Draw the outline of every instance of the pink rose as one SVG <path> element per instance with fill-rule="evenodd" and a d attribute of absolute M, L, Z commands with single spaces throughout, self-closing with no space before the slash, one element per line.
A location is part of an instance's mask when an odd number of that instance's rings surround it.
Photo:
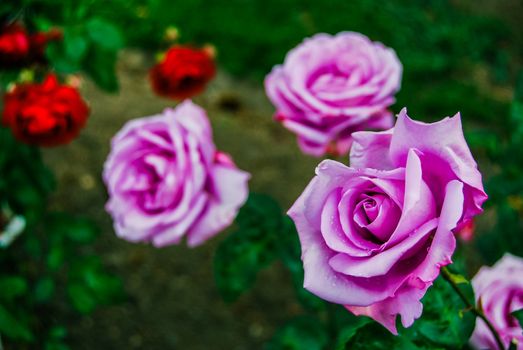
<path fill-rule="evenodd" d="M 187 236 L 187 244 L 192 247 L 202 243 L 231 224 L 248 195 L 247 181 L 251 175 L 238 169 L 227 155 L 216 150 L 213 142 L 210 124 L 204 110 L 189 101 L 185 101 L 174 109 L 167 109 L 160 115 L 133 120 L 127 123 L 112 140 L 112 149 L 105 164 L 103 177 L 108 189 L 110 198 L 106 207 L 113 218 L 117 235 L 130 241 L 150 241 L 158 247 L 179 243 L 183 236 Z"/>
<path fill-rule="evenodd" d="M 484 192 L 480 173 L 464 139 L 459 115 L 430 124 L 410 120 L 404 108 L 399 115 L 395 128 L 382 132 L 355 132 L 350 157 L 351 168 L 331 160 L 322 161 L 316 169 L 317 174 L 288 213 L 295 222 L 300 238 L 305 275 L 304 288 L 328 301 L 344 305 L 356 315 L 368 315 L 396 334 L 396 316 L 400 314 L 403 326 L 408 327 L 422 314 L 421 299 L 438 275 L 441 267 L 450 263 L 456 244 L 453 229 L 482 211 L 481 206 L 487 197 Z"/>
<path fill-rule="evenodd" d="M 266 93 L 277 109 L 276 118 L 288 129 L 298 135 L 298 143 L 304 153 L 320 156 L 326 153 L 337 154 L 344 154 L 348 152 L 351 142 L 351 135 L 354 131 L 373 129 L 389 129 L 393 123 L 393 116 L 386 108 L 394 103 L 394 94 L 400 89 L 402 67 L 394 51 L 378 42 L 373 42 L 362 34 L 350 32 L 342 32 L 334 36 L 327 34 L 319 34 L 307 39 L 287 54 L 283 65 L 275 66 L 265 80 Z"/>
<path fill-rule="evenodd" d="M 516 318 L 511 315 L 512 312 L 523 309 L 523 259 L 506 253 L 503 258 L 492 267 L 482 267 L 473 279 L 472 284 L 477 302 L 481 297 L 481 302 L 485 315 L 497 331 L 507 349 L 512 340 L 516 340 L 518 344 L 517 349 L 523 350 L 523 330 Z M 478 349 L 498 349 L 494 338 L 484 321 L 478 318 L 476 321 L 476 325 L 470 340 L 472 347 Z"/>

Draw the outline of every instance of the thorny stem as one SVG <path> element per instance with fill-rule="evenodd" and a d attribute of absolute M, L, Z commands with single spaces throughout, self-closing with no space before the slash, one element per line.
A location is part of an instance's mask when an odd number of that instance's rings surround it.
<path fill-rule="evenodd" d="M 478 317 L 485 322 L 485 323 L 494 337 L 497 344 L 499 350 L 504 350 L 505 347 L 498 333 L 492 324 L 485 315 L 482 310 L 481 310 L 470 302 L 462 291 L 453 280 L 450 273 L 446 267 L 442 267 L 441 271 L 443 278 L 447 281 L 462 300 L 467 307 L 471 311 Z"/>

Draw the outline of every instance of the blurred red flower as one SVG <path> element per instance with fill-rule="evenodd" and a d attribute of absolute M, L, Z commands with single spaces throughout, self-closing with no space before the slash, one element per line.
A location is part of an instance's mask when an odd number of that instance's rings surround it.
<path fill-rule="evenodd" d="M 11 68 L 20 67 L 35 62 L 45 63 L 45 50 L 49 41 L 61 40 L 63 36 L 61 30 L 54 28 L 46 32 L 38 32 L 30 35 L 26 30 L 24 26 L 19 23 L 14 23 L 0 28 L 0 68 Z"/>
<path fill-rule="evenodd" d="M 0 66 L 7 66 L 9 67 L 19 65 L 25 62 L 29 56 L 30 48 L 30 38 L 24 27 L 17 23 L 15 23 L 3 27 L 0 31 Z"/>
<path fill-rule="evenodd" d="M 26 143 L 42 146 L 54 146 L 69 143 L 78 135 L 81 128 L 85 125 L 89 112 L 89 108 L 76 89 L 59 83 L 55 75 L 49 74 L 42 84 L 28 83 L 15 86 L 14 90 L 6 94 L 4 98 L 4 108 L 2 120 L 2 124 L 12 129 L 12 131 L 16 138 Z"/>
<path fill-rule="evenodd" d="M 465 242 L 469 242 L 473 239 L 475 231 L 475 226 L 474 221 L 471 219 L 465 222 L 459 227 L 458 228 L 456 234 L 461 240 Z"/>
<path fill-rule="evenodd" d="M 209 51 L 204 49 L 199 49 L 183 46 L 175 46 L 167 51 L 163 60 L 152 68 L 150 72 L 150 78 L 153 89 L 158 95 L 175 99 L 183 99 L 191 97 L 199 93 L 204 89 L 206 84 L 215 76 L 216 70 L 213 58 Z"/>

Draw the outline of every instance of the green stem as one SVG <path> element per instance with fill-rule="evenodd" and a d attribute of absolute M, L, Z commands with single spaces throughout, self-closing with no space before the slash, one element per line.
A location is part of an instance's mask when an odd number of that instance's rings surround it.
<path fill-rule="evenodd" d="M 450 273 L 446 267 L 442 267 L 441 271 L 443 278 L 447 281 L 462 300 L 467 307 L 469 309 L 478 317 L 485 322 L 485 323 L 494 337 L 497 344 L 499 350 L 504 350 L 505 348 L 500 336 L 492 324 L 485 315 L 482 310 L 479 309 L 469 301 L 465 295 L 462 291 L 453 280 Z"/>

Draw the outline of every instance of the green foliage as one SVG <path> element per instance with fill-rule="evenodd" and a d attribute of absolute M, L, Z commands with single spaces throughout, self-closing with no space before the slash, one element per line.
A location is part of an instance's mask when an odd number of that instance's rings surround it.
<path fill-rule="evenodd" d="M 108 50 L 113 51 L 117 50 L 123 47 L 124 42 L 119 30 L 116 26 L 104 19 L 96 17 L 94 17 L 87 22 L 86 26 L 87 32 L 93 43 L 104 49 Z"/>
<path fill-rule="evenodd" d="M 349 344 L 360 329 L 364 327 L 373 321 L 369 318 L 365 317 L 352 317 L 352 322 L 348 322 L 342 327 L 337 336 L 336 343 L 336 350 L 342 350 L 346 348 L 347 344 Z"/>
<path fill-rule="evenodd" d="M 523 257 L 523 241 L 519 238 L 523 227 L 522 215 L 523 211 L 523 180 L 521 182 L 523 165 L 523 70 L 519 75 L 516 86 L 509 119 L 510 134 L 509 139 L 502 143 L 496 153 L 492 155 L 492 160 L 500 165 L 500 171 L 486 182 L 487 192 L 490 196 L 489 203 L 496 211 L 496 223 L 492 230 L 478 239 L 478 247 L 487 263 L 491 264 L 498 260 L 506 251 Z"/>
<path fill-rule="evenodd" d="M 27 281 L 19 276 L 11 276 L 3 275 L 0 279 L 0 334 L 4 334 L 9 337 L 22 340 L 29 341 L 33 340 L 33 335 L 26 321 L 21 313 L 15 308 L 9 310 L 3 305 L 12 304 L 16 304 L 20 298 L 26 294 L 28 289 Z"/>
<path fill-rule="evenodd" d="M 64 37 L 63 41 L 55 42 L 48 46 L 47 54 L 53 67 L 60 73 L 73 73 L 79 71 L 84 71 L 102 88 L 107 91 L 113 92 L 118 90 L 118 84 L 115 71 L 115 67 L 118 50 L 123 47 L 123 38 L 118 28 L 110 22 L 104 19 L 98 17 L 94 17 L 84 22 L 76 22 L 67 24 L 63 27 Z"/>
<path fill-rule="evenodd" d="M 0 331 L 8 338 L 5 340 L 28 342 L 45 341 L 47 349 L 66 349 L 65 340 L 66 329 L 49 321 L 49 315 L 45 310 L 64 303 L 62 286 L 66 286 L 66 292 L 72 307 L 81 313 L 89 313 L 102 304 L 108 304 L 122 299 L 123 295 L 121 281 L 115 276 L 107 272 L 97 256 L 81 248 L 92 244 L 98 233 L 97 229 L 90 221 L 66 214 L 54 213 L 45 215 L 42 220 L 34 224 L 5 251 L 0 256 L 0 291 Z M 41 329 L 48 329 L 50 334 L 42 333 Z M 67 316 L 72 311 L 67 311 L 63 316 Z M 55 320 L 57 315 L 52 315 Z M 32 331 L 38 328 L 38 332 Z"/>
<path fill-rule="evenodd" d="M 403 336 L 394 336 L 379 324 L 373 322 L 358 330 L 358 331 L 342 349 L 347 349 L 356 350 L 363 349 L 370 350 L 393 349 L 413 350 L 430 349 L 438 349 L 435 347 L 424 347 L 426 346 L 416 344 L 411 337 Z"/>
<path fill-rule="evenodd" d="M 55 289 L 55 284 L 52 278 L 47 276 L 42 278 L 36 282 L 34 289 L 34 295 L 36 303 L 45 303 L 51 299 L 54 293 Z"/>
<path fill-rule="evenodd" d="M 114 14 L 112 10 L 117 11 L 117 6 L 123 6 L 123 2 L 117 1 L 111 2 L 109 8 L 111 15 L 107 15 L 106 10 L 108 4 L 100 0 L 72 2 L 62 4 L 48 1 L 44 2 L 37 0 L 28 0 L 21 3 L 6 4 L 0 10 L 12 14 L 19 14 L 20 18 L 30 29 L 46 31 L 53 27 L 59 27 L 63 35 L 63 40 L 53 41 L 46 47 L 46 56 L 51 67 L 59 74 L 67 74 L 85 72 L 93 79 L 98 86 L 107 91 L 114 92 L 118 90 L 118 84 L 116 76 L 115 67 L 118 51 L 124 47 L 125 42 L 121 27 L 117 26 L 112 20 Z M 14 81 L 15 72 L 2 72 L 6 81 Z"/>
<path fill-rule="evenodd" d="M 225 239 L 217 249 L 215 259 L 215 279 L 220 292 L 226 301 L 233 301 L 238 298 L 241 293 L 251 286 L 254 282 L 258 271 L 273 261 L 277 255 L 277 248 L 276 244 L 281 227 L 281 210 L 275 201 L 266 196 L 251 193 L 246 203 L 240 211 L 236 220 L 238 230 Z"/>
<path fill-rule="evenodd" d="M 422 300 L 424 307 L 422 316 L 413 326 L 414 332 L 418 332 L 421 336 L 427 340 L 431 347 L 438 347 L 459 349 L 467 343 L 471 335 L 475 325 L 475 316 L 471 311 L 466 309 L 465 305 L 456 292 L 452 288 L 449 283 L 440 276 L 434 283 Z M 474 295 L 471 284 L 463 277 L 459 276 L 454 280 L 472 305 L 474 305 Z"/>
<path fill-rule="evenodd" d="M 73 262 L 69 271 L 68 288 L 68 294 L 71 299 L 73 304 L 78 311 L 82 313 L 88 313 L 92 311 L 100 304 L 107 304 L 122 298 L 122 287 L 120 279 L 106 272 L 100 260 L 97 256 L 88 256 L 82 259 L 76 260 Z"/>
<path fill-rule="evenodd" d="M 266 344 L 265 350 L 319 350 L 324 349 L 329 340 L 328 333 L 321 321 L 315 317 L 309 316 L 303 316 L 288 322 L 285 326 L 278 330 L 270 342 Z"/>
<path fill-rule="evenodd" d="M 51 328 L 47 337 L 44 349 L 47 350 L 68 350 L 70 349 L 64 342 L 67 335 L 67 328 L 60 326 L 56 326 Z"/>
<path fill-rule="evenodd" d="M 27 223 L 25 231 L 8 247 L 0 251 L 0 333 L 6 345 L 33 343 L 45 344 L 44 349 L 67 349 L 65 342 L 66 331 L 62 327 L 54 323 L 57 315 L 48 313 L 48 309 L 63 304 L 63 292 L 60 287 L 66 284 L 72 307 L 83 313 L 90 312 L 99 305 L 116 301 L 122 296 L 121 283 L 118 278 L 106 272 L 99 259 L 83 247 L 93 244 L 99 230 L 89 221 L 66 214 L 48 213 L 46 207 L 48 194 L 54 189 L 54 179 L 51 173 L 42 163 L 38 149 L 17 142 L 8 130 L 0 127 L 0 199 L 0 216 L 4 214 L 5 208 L 26 219 Z M 1 217 L 0 224 L 5 225 Z"/>
<path fill-rule="evenodd" d="M 338 325 L 336 349 L 380 349 L 384 348 L 399 349 L 461 349 L 465 347 L 474 328 L 475 322 L 475 316 L 471 311 L 465 309 L 465 304 L 455 292 L 447 281 L 440 276 L 428 290 L 422 301 L 424 306 L 422 316 L 411 327 L 406 329 L 399 326 L 399 336 L 394 336 L 382 326 L 366 317 L 347 317 Z M 463 276 L 455 275 L 454 281 L 470 302 L 474 305 L 474 295 L 470 284 Z"/>
<path fill-rule="evenodd" d="M 300 247 L 297 233 L 293 223 L 283 212 L 279 205 L 270 197 L 263 195 L 251 193 L 246 203 L 240 211 L 236 219 L 237 230 L 224 240 L 217 249 L 214 266 L 216 283 L 220 292 L 225 300 L 230 302 L 235 300 L 254 283 L 258 272 L 277 259 L 281 260 L 288 269 L 299 300 L 306 309 L 318 310 L 324 307 L 325 303 L 320 299 L 303 289 L 303 268 L 300 256 Z"/>
<path fill-rule="evenodd" d="M 8 301 L 12 301 L 15 298 L 25 294 L 28 288 L 26 280 L 19 276 L 7 276 L 5 275 L 0 277 L 0 289 L 1 293 L 0 295 L 0 299 Z"/>
<path fill-rule="evenodd" d="M 34 338 L 34 336 L 26 323 L 15 316 L 12 312 L 7 310 L 4 306 L 0 305 L 0 332 L 4 334 L 8 337 L 17 340 L 32 341 Z"/>
<path fill-rule="evenodd" d="M 10 130 L 0 127 L 0 175 L 0 199 L 8 203 L 11 209 L 17 214 L 21 214 L 31 223 L 38 219 L 40 214 L 44 209 L 47 196 L 54 187 L 54 179 L 51 173 L 42 163 L 38 149 L 18 143 L 13 137 Z M 0 203 L 1 206 L 6 203 Z"/>

